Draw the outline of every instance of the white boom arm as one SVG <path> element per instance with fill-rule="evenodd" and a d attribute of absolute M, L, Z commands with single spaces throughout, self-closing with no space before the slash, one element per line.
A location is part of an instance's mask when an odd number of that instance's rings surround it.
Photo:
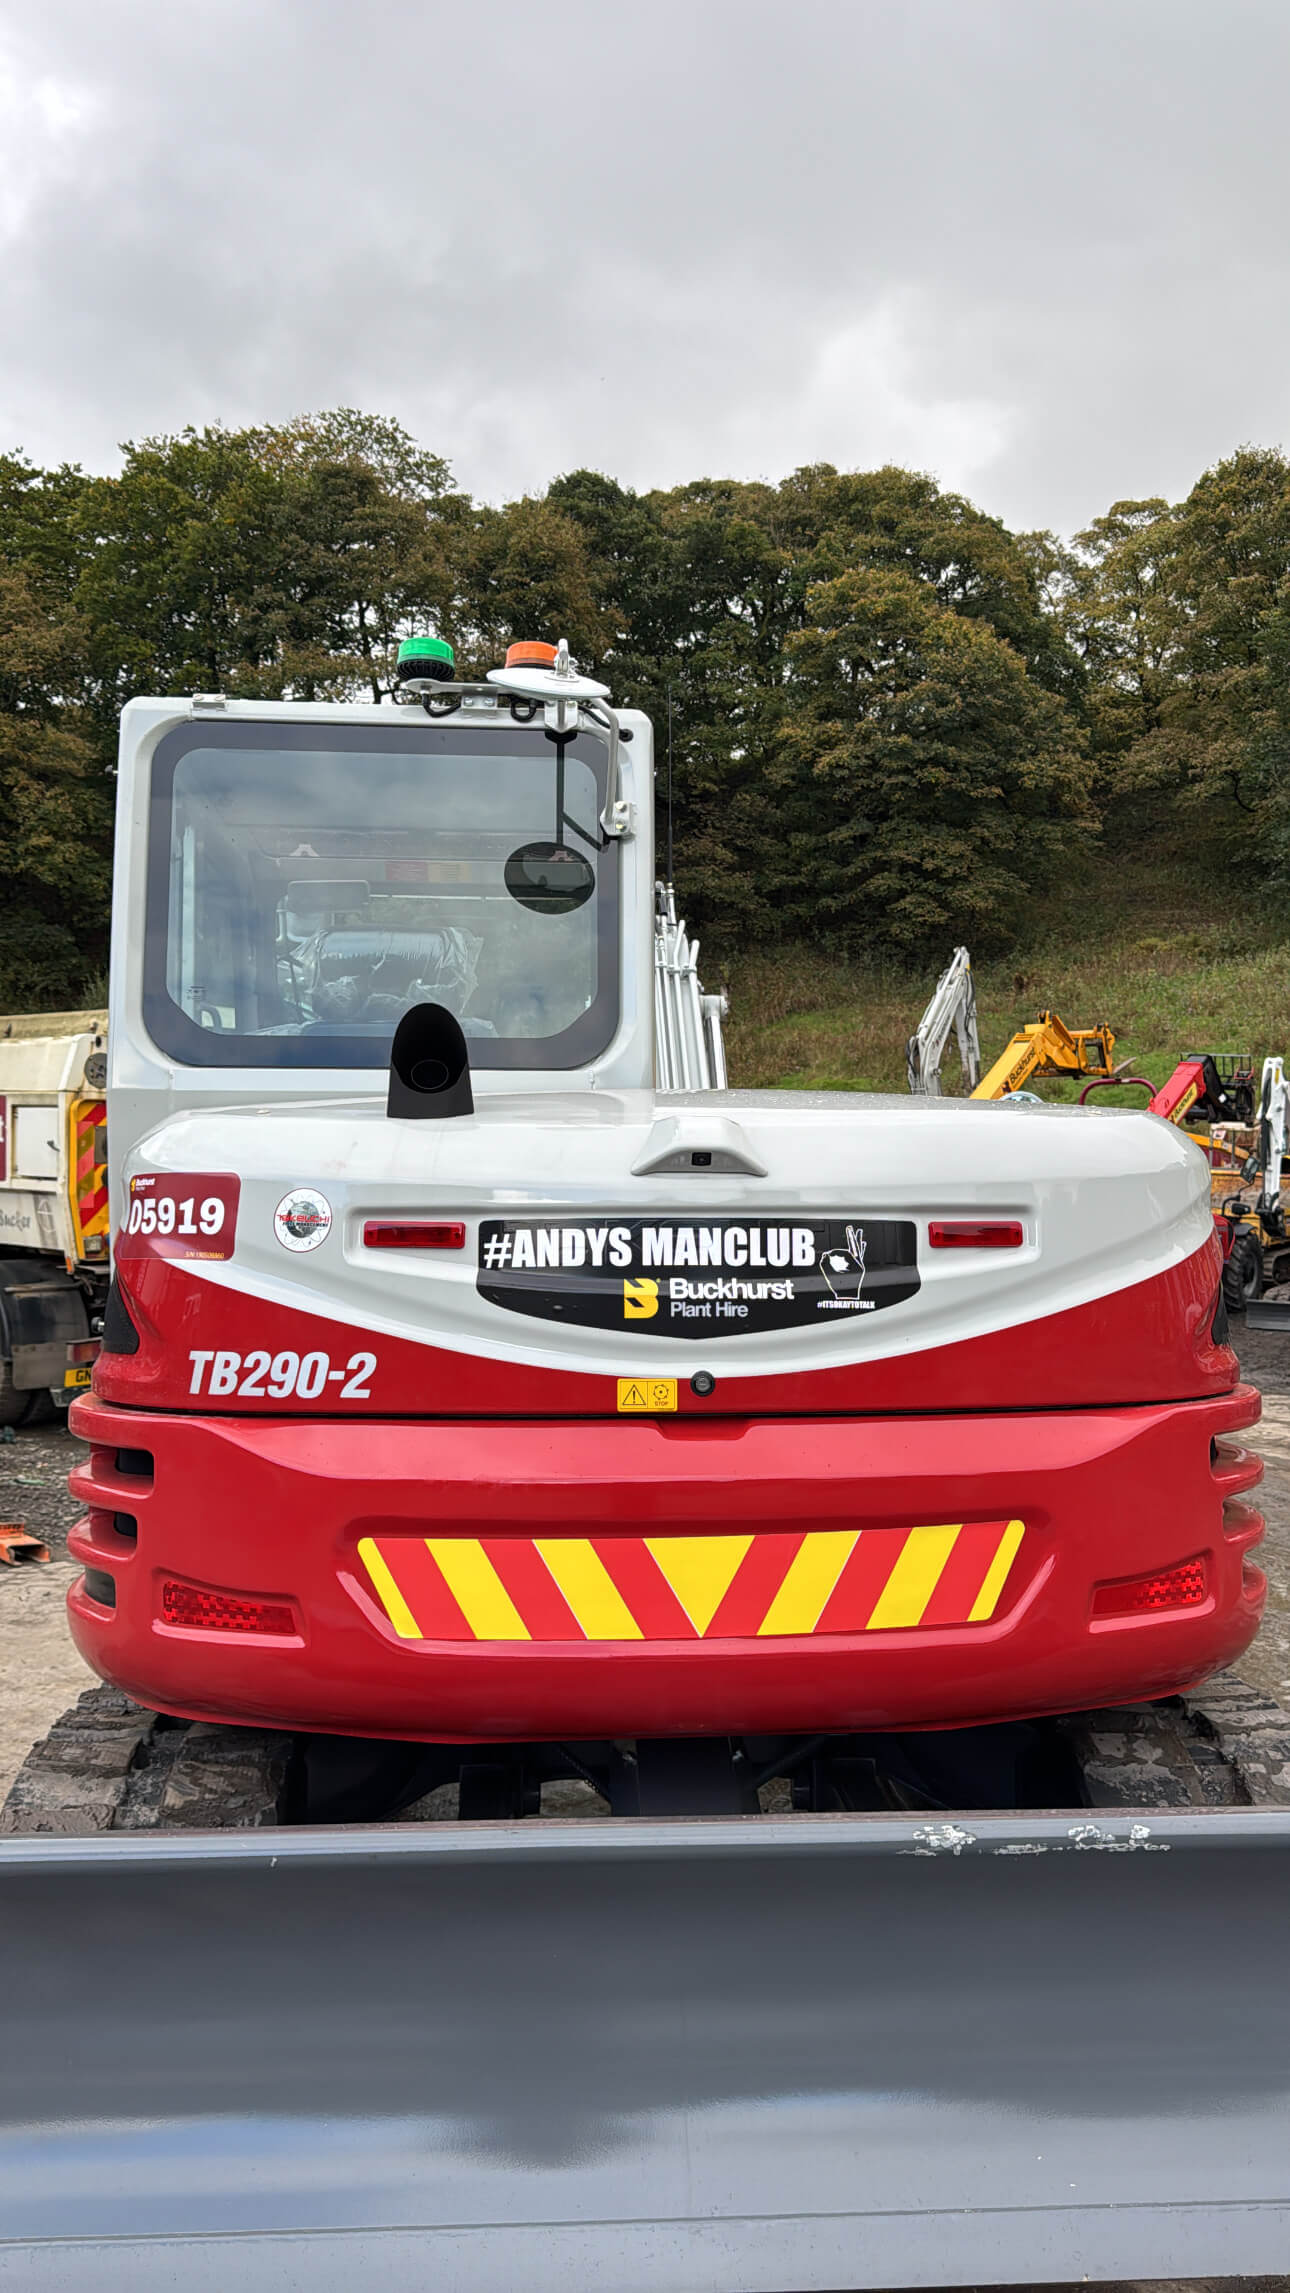
<path fill-rule="evenodd" d="M 662 1091 L 726 1090 L 727 1076 L 721 1025 L 729 1008 L 724 994 L 704 995 L 697 975 L 698 943 L 689 939 L 684 922 L 677 919 L 674 889 L 670 884 L 656 884 L 655 958 L 655 1070 L 657 1087 Z"/>
<path fill-rule="evenodd" d="M 941 1095 L 940 1072 L 941 1058 L 952 1027 L 956 1032 L 966 1086 L 970 1093 L 980 1080 L 980 1056 L 974 986 L 968 950 L 960 945 L 940 979 L 915 1033 L 907 1043 L 907 1067 L 910 1092 L 922 1095 Z"/>
<path fill-rule="evenodd" d="M 1287 1089 L 1282 1056 L 1268 1056 L 1263 1065 L 1259 1117 L 1259 1157 L 1262 1173 L 1258 1207 L 1261 1216 L 1279 1212 L 1281 1205 L 1281 1173 L 1286 1144 L 1287 1116 Z"/>

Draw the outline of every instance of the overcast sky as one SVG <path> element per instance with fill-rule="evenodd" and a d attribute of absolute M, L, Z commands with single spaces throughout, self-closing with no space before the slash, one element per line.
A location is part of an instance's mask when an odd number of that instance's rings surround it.
<path fill-rule="evenodd" d="M 804 461 L 922 466 L 1016 524 L 1072 530 L 1123 494 L 1181 494 L 1205 465 L 1243 442 L 1290 442 L 1290 0 L 574 0 L 0 0 L 0 447 L 110 470 L 120 440 L 216 419 L 235 424 L 345 403 L 396 415 L 485 499 L 540 489 L 559 471 L 592 464 L 640 487 L 713 474 L 778 477 Z"/>

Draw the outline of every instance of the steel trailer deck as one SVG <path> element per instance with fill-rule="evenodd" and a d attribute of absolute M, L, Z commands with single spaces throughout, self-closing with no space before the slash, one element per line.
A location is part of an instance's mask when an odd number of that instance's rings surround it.
<path fill-rule="evenodd" d="M 1212 1811 L 1158 1816 L 857 1817 L 461 1825 L 0 1843 L 6 1974 L 0 2001 L 0 2286 L 101 2293 L 350 2288 L 372 2269 L 386 2288 L 545 2293 L 592 2285 L 651 2293 L 805 2293 L 847 2287 L 1272 2273 L 1290 2251 L 1290 1812 Z"/>

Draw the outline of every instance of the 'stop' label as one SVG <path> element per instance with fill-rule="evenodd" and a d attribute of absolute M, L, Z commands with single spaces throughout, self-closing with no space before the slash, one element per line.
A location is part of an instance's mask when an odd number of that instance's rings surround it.
<path fill-rule="evenodd" d="M 919 1291 L 914 1222 L 855 1218 L 848 1221 L 634 1220 L 483 1221 L 480 1228 L 477 1286 L 484 1299 L 513 1312 L 643 1335 L 693 1339 L 728 1336 L 869 1314 L 902 1302 Z"/>

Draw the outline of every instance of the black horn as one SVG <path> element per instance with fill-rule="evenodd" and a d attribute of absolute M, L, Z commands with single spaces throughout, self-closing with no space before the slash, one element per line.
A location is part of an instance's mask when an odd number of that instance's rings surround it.
<path fill-rule="evenodd" d="M 395 1032 L 391 1051 L 387 1116 L 402 1119 L 438 1119 L 474 1113 L 467 1044 L 459 1020 L 441 1004 L 421 1003 L 403 1015 Z"/>

